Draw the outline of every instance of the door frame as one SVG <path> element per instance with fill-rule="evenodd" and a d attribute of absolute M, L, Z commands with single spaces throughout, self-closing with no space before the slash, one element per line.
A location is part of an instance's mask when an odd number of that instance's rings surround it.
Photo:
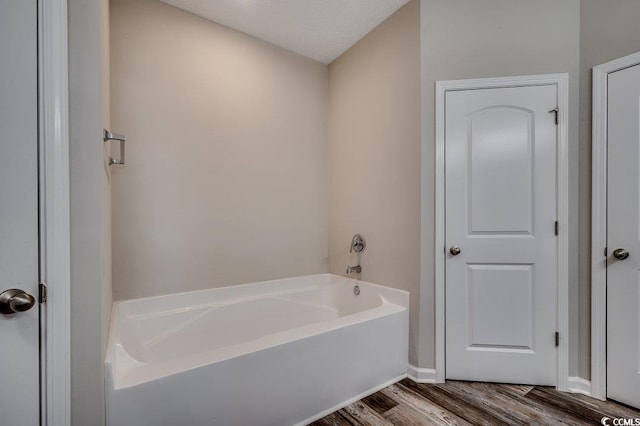
<path fill-rule="evenodd" d="M 607 375 L 606 354 L 607 326 L 606 322 L 607 308 L 606 304 L 607 288 L 607 264 L 604 252 L 607 245 L 607 176 L 608 102 L 608 77 L 611 73 L 640 64 L 640 52 L 593 67 L 592 112 L 592 236 L 591 261 L 591 396 L 602 400 L 606 399 L 606 379 Z"/>
<path fill-rule="evenodd" d="M 41 424 L 51 426 L 66 426 L 71 423 L 70 412 L 70 211 L 68 71 L 67 0 L 38 0 L 38 74 L 39 160 L 40 282 L 46 284 L 48 289 L 46 304 L 40 304 L 41 364 L 40 390 L 41 394 Z"/>
<path fill-rule="evenodd" d="M 558 239 L 557 264 L 558 268 L 557 275 L 557 329 L 561 336 L 557 353 L 557 389 L 564 391 L 569 390 L 568 345 L 569 322 L 568 317 L 568 135 L 568 87 L 569 77 L 568 73 L 555 74 L 443 81 L 436 81 L 436 102 L 435 213 L 435 341 L 436 348 L 435 361 L 435 374 L 436 382 L 445 382 L 445 263 L 445 126 L 445 97 L 447 92 L 452 91 L 529 86 L 556 85 L 558 92 L 559 121 L 557 131 L 557 219 L 560 223 Z"/>

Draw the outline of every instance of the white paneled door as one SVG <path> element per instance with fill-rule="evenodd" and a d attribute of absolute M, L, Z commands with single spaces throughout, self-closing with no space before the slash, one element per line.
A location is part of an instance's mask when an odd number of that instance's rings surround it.
<path fill-rule="evenodd" d="M 559 93 L 556 85 L 533 86 L 447 91 L 445 102 L 445 206 L 446 370 L 446 379 L 549 385 L 555 385 L 557 380 L 555 335 L 557 323 L 557 277 L 556 196 L 557 127 L 555 110 Z"/>
<path fill-rule="evenodd" d="M 0 392 L 0 425 L 15 426 L 35 426 L 39 424 L 39 321 L 38 306 L 35 300 L 38 290 L 38 168 L 37 55 L 37 0 L 0 0 L 0 259 L 0 362 L 2 369 Z"/>
<path fill-rule="evenodd" d="M 608 74 L 608 172 L 607 243 L 608 247 L 607 270 L 607 397 L 635 406 L 640 408 L 640 195 L 640 64 Z"/>

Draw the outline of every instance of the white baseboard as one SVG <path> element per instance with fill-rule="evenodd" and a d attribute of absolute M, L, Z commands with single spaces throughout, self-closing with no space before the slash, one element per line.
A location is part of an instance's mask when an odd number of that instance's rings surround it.
<path fill-rule="evenodd" d="M 407 377 L 417 383 L 437 383 L 435 369 L 423 368 L 419 368 L 413 365 L 408 365 L 407 373 Z M 591 396 L 591 382 L 585 379 L 578 377 L 568 377 L 568 391 L 574 393 L 578 393 Z"/>
<path fill-rule="evenodd" d="M 405 378 L 407 375 L 401 375 L 384 383 L 380 385 L 370 389 L 358 395 L 332 407 L 317 414 L 295 425 L 296 426 L 302 426 L 307 425 L 326 416 L 347 406 L 363 398 L 379 391 Z"/>
<path fill-rule="evenodd" d="M 436 373 L 435 369 L 425 368 L 419 368 L 412 365 L 408 365 L 407 374 L 408 377 L 415 382 L 420 383 L 436 383 Z"/>
<path fill-rule="evenodd" d="M 591 382 L 582 378 L 578 377 L 568 377 L 568 390 L 573 393 L 578 393 L 586 395 L 591 396 Z"/>

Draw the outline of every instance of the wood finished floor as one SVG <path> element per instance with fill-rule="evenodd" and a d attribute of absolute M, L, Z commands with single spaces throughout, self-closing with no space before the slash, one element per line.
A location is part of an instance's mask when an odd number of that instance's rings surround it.
<path fill-rule="evenodd" d="M 313 426 L 385 426 L 448 425 L 600 425 L 602 417 L 617 418 L 640 418 L 640 411 L 611 401 L 599 401 L 583 395 L 563 393 L 547 387 L 479 383 L 473 382 L 450 381 L 444 384 L 418 384 L 408 379 L 399 382 L 312 423 Z"/>

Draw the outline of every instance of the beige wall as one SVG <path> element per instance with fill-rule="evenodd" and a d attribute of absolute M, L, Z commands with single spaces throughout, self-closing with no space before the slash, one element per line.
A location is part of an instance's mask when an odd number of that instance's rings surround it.
<path fill-rule="evenodd" d="M 570 247 L 571 252 L 569 273 L 571 330 L 577 331 L 580 319 L 578 313 L 579 292 L 578 269 L 578 196 L 578 150 L 577 152 L 580 6 L 579 0 L 547 0 L 525 1 L 501 0 L 422 0 L 423 132 L 423 160 L 425 175 L 422 195 L 425 208 L 422 263 L 425 271 L 421 285 L 424 338 L 419 367 L 434 367 L 434 321 L 433 232 L 434 168 L 435 110 L 434 101 L 434 81 L 445 80 L 568 72 L 570 76 L 570 106 L 569 139 L 570 173 L 569 181 Z M 578 332 L 572 332 L 570 344 L 571 374 L 578 374 Z"/>
<path fill-rule="evenodd" d="M 413 0 L 370 33 L 329 66 L 329 115 L 328 128 L 330 215 L 329 242 L 330 272 L 344 275 L 346 266 L 357 264 L 357 256 L 349 254 L 350 240 L 355 233 L 361 233 L 367 241 L 366 251 L 361 255 L 362 279 L 411 291 L 411 324 L 410 361 L 416 363 L 420 336 L 418 331 L 420 231 L 420 24 L 419 0 Z"/>
<path fill-rule="evenodd" d="M 127 165 L 113 170 L 113 262 L 114 298 L 121 299 L 185 291 L 327 271 L 328 235 L 327 156 L 325 129 L 327 102 L 327 66 L 153 0 L 111 0 L 111 81 L 113 129 L 127 135 Z"/>
<path fill-rule="evenodd" d="M 102 129 L 109 126 L 108 0 L 89 2 L 82 0 L 70 0 L 68 4 L 69 34 L 69 72 L 70 136 L 71 234 L 71 424 L 75 426 L 94 425 L 98 426 L 104 423 L 104 351 L 106 347 L 112 298 L 111 275 L 111 203 L 110 180 L 102 136 Z"/>
<path fill-rule="evenodd" d="M 599 0 L 582 0 L 581 7 L 580 84 L 580 151 L 579 155 L 580 191 L 580 281 L 581 285 L 580 302 L 580 316 L 586 320 L 580 322 L 580 335 L 585 337 L 580 341 L 580 371 L 582 377 L 589 377 L 590 351 L 590 321 L 590 287 L 591 211 L 591 129 L 592 99 L 591 95 L 592 83 L 592 67 L 640 51 L 640 28 L 637 21 L 640 16 L 640 2 L 636 0 L 603 1 Z"/>

